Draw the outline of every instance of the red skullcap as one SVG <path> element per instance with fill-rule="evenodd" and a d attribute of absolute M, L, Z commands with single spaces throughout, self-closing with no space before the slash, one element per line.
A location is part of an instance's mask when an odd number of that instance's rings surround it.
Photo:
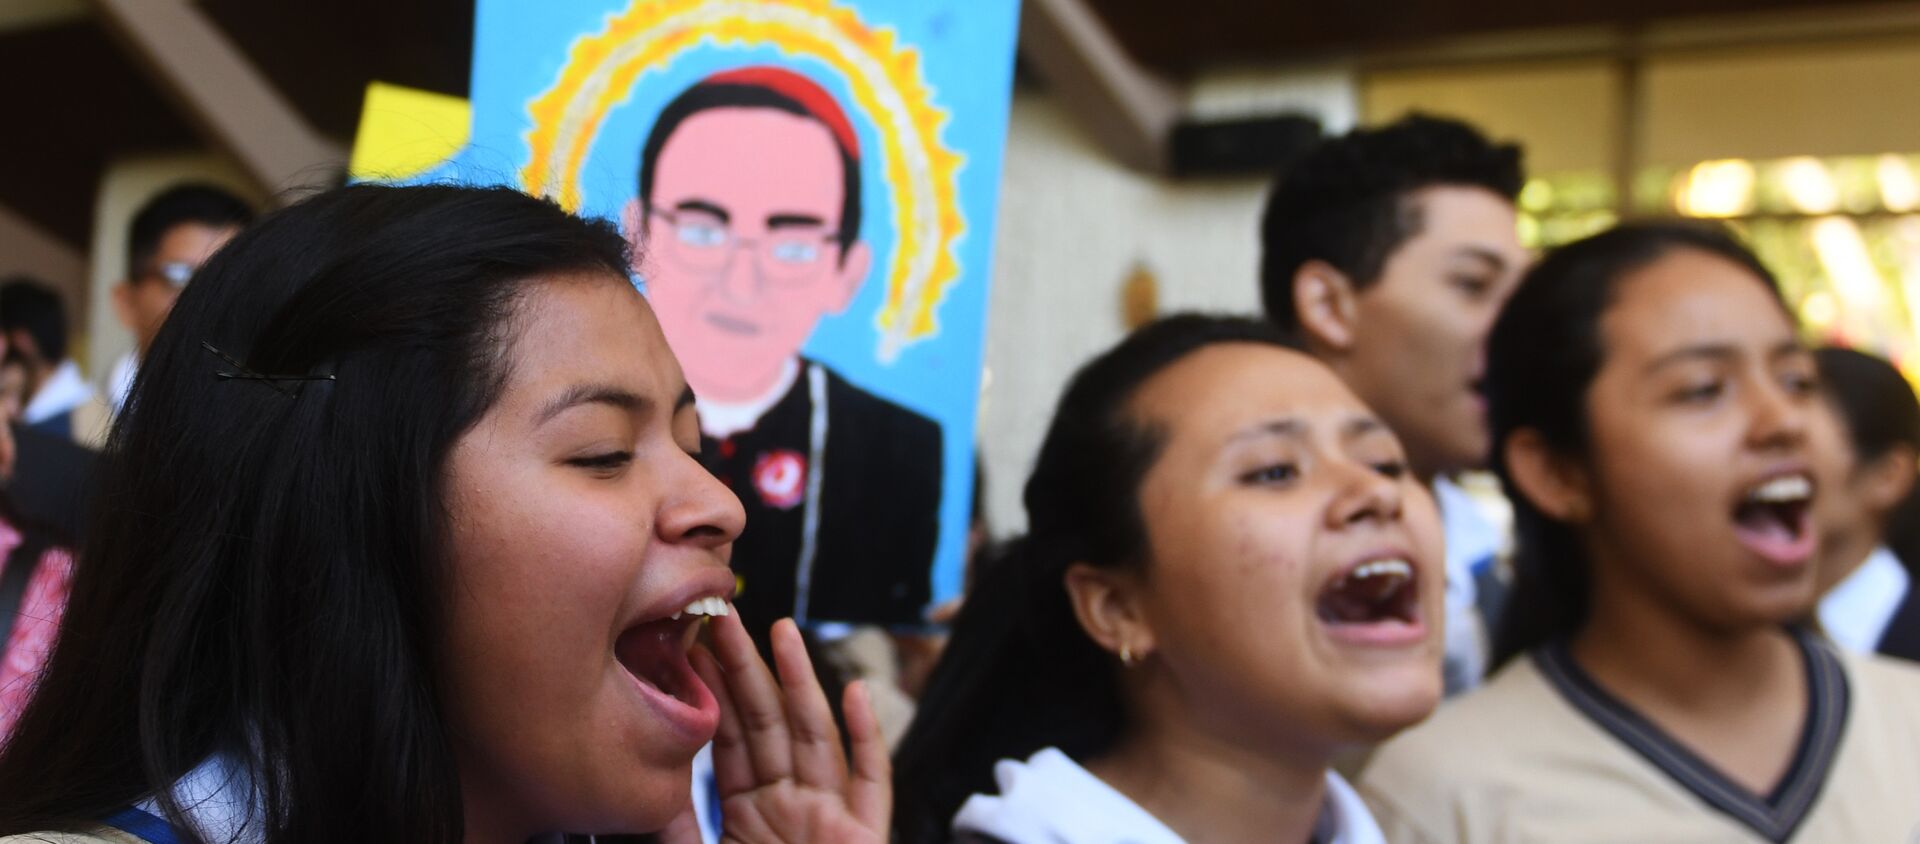
<path fill-rule="evenodd" d="M 796 72 L 775 66 L 753 66 L 724 71 L 705 78 L 700 84 L 724 84 L 760 87 L 797 102 L 807 114 L 826 126 L 851 159 L 860 159 L 857 137 L 850 122 L 833 96 L 815 82 Z"/>

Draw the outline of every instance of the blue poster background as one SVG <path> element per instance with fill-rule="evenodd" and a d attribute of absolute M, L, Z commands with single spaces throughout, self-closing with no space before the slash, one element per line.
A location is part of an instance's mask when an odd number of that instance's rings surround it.
<path fill-rule="evenodd" d="M 881 361 L 876 316 L 886 297 L 885 259 L 894 248 L 893 199 L 879 160 L 863 160 L 861 239 L 873 249 L 873 269 L 846 312 L 823 319 L 802 353 L 826 364 L 856 384 L 935 420 L 943 427 L 943 486 L 932 590 L 935 604 L 960 594 L 972 498 L 975 425 L 998 187 L 1012 79 L 1018 0 L 840 0 L 831 5 L 854 9 L 866 25 L 892 29 L 900 45 L 914 48 L 934 105 L 948 115 L 937 137 L 965 158 L 957 174 L 957 196 L 966 229 L 951 248 L 960 272 L 935 312 L 937 334 L 909 344 L 891 361 Z M 521 169 L 531 160 L 529 103 L 556 85 L 576 40 L 605 31 L 612 16 L 653 0 L 478 0 L 471 96 L 472 139 L 456 158 L 422 178 L 520 185 Z M 659 108 L 695 82 L 727 68 L 772 64 L 803 72 L 845 104 L 863 150 L 881 150 L 878 126 L 857 108 L 850 83 L 825 61 L 772 46 L 720 46 L 707 39 L 642 73 L 595 133 L 579 173 L 580 213 L 619 222 L 622 207 L 635 195 L 639 152 Z"/>

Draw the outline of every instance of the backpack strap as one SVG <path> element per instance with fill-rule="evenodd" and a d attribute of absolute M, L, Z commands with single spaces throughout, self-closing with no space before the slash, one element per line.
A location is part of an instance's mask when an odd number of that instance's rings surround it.
<path fill-rule="evenodd" d="M 152 844 L 184 844 L 188 839 L 164 820 L 136 806 L 131 806 L 104 819 L 106 825 Z"/>

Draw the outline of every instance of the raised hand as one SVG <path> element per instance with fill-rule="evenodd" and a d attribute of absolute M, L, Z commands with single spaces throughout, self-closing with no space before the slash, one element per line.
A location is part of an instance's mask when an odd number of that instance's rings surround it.
<path fill-rule="evenodd" d="M 697 647 L 692 656 L 695 669 L 717 698 L 722 715 L 714 745 L 713 759 L 724 824 L 724 840 L 744 844 L 792 844 L 826 842 L 857 844 L 886 842 L 891 806 L 891 777 L 888 753 L 864 683 L 849 684 L 843 702 L 853 760 L 850 768 L 825 694 L 817 681 L 798 629 L 790 619 L 778 622 L 771 631 L 777 681 L 758 654 L 736 615 L 711 621 L 712 651 Z"/>

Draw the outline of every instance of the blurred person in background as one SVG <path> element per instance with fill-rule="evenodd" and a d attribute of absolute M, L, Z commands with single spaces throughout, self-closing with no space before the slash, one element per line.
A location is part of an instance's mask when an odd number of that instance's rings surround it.
<path fill-rule="evenodd" d="M 71 582 L 73 554 L 62 526 L 46 523 L 20 510 L 8 492 L 0 492 L 0 747 L 4 745 L 27 702 L 45 664 L 66 607 Z M 16 471 L 18 448 L 9 426 L 0 426 L 0 484 L 10 484 Z"/>
<path fill-rule="evenodd" d="M 28 398 L 28 369 L 24 360 L 17 355 L 8 354 L 0 358 L 0 418 L 9 424 L 20 420 Z"/>
<path fill-rule="evenodd" d="M 1920 660 L 1920 593 L 1914 589 L 1914 566 L 1920 565 L 1920 490 L 1916 490 L 1916 475 L 1920 473 L 1920 405 L 1908 380 L 1886 359 L 1850 349 L 1822 348 L 1815 353 L 1828 403 L 1838 418 L 1829 430 L 1839 435 L 1829 446 L 1815 515 L 1820 527 L 1819 589 L 1823 595 L 1817 614 L 1823 629 L 1837 643 L 1856 650 Z"/>
<path fill-rule="evenodd" d="M 42 530 L 51 541 L 44 544 L 69 547 L 81 533 L 81 523 L 88 509 L 94 451 L 73 441 L 69 436 L 24 424 L 21 417 L 28 399 L 29 366 L 23 356 L 11 348 L 6 332 L 0 330 L 0 408 L 5 413 L 0 428 L 4 428 L 4 466 L 0 472 L 1 519 L 12 525 L 29 525 Z M 17 566 L 16 574 L 25 572 L 29 567 Z M 0 647 L 5 645 L 5 636 L 0 636 Z M 97 415 L 105 416 L 103 407 Z"/>
<path fill-rule="evenodd" d="M 1383 127 L 1359 129 L 1321 143 L 1284 170 L 1272 186 L 1262 222 L 1261 292 L 1266 314 L 1294 343 L 1332 368 L 1399 435 L 1416 476 L 1434 490 L 1447 528 L 1447 684 L 1450 693 L 1471 688 L 1485 673 L 1488 641 L 1505 585 L 1495 561 L 1505 538 L 1448 475 L 1486 466 L 1488 443 L 1482 382 L 1486 334 L 1531 257 L 1519 241 L 1514 200 L 1524 181 L 1519 147 L 1490 142 L 1471 126 L 1457 121 L 1415 114 Z"/>
<path fill-rule="evenodd" d="M 1441 698 L 1441 530 L 1436 507 L 1390 431 L 1325 366 L 1292 349 L 1271 325 L 1253 320 L 1181 316 L 1150 323 L 1079 370 L 1065 390 L 1024 492 L 1030 532 L 982 564 L 897 757 L 898 837 L 906 842 L 997 841 L 1015 844 L 1175 844 L 1182 841 L 1310 841 L 1341 844 L 1384 841 L 1366 809 L 1331 766 L 1335 755 L 1379 741 L 1427 716 Z"/>
<path fill-rule="evenodd" d="M 224 189 L 210 185 L 189 183 L 168 188 L 147 201 L 132 218 L 128 234 L 126 279 L 112 290 L 115 314 L 135 339 L 135 348 L 116 361 L 107 378 L 105 391 L 112 413 L 121 412 L 141 361 L 181 292 L 202 264 L 254 218 L 249 204 Z"/>
<path fill-rule="evenodd" d="M 74 361 L 68 358 L 68 317 L 60 294 L 46 283 L 18 276 L 0 283 L 0 332 L 6 336 L 6 361 L 18 364 L 24 376 L 23 393 L 25 400 L 19 419 L 30 428 L 94 446 L 104 439 L 108 413 Z"/>
<path fill-rule="evenodd" d="M 1920 668 L 1845 651 L 1797 625 L 1816 605 L 1818 527 L 1812 512 L 1820 490 L 1811 438 L 1823 413 L 1818 371 L 1770 274 L 1744 246 L 1716 229 L 1673 224 L 1626 225 L 1556 250 L 1535 266 L 1509 302 L 1490 336 L 1487 378 L 1495 467 L 1516 512 L 1516 578 L 1489 682 L 1377 751 L 1359 784 L 1391 840 L 1409 842 L 1886 842 L 1910 840 L 1920 818 Z"/>

